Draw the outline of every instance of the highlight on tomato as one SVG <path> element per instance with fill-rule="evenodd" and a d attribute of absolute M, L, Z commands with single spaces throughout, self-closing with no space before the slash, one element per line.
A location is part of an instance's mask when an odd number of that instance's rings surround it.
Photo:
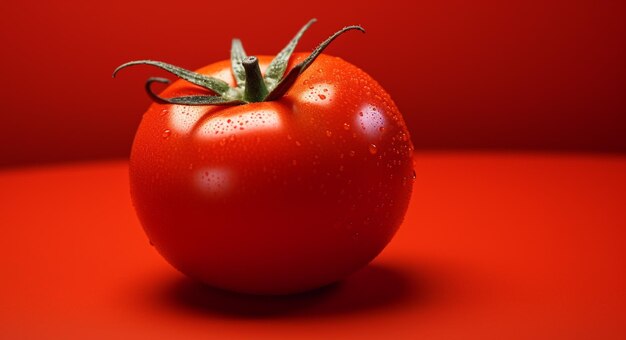
<path fill-rule="evenodd" d="M 159 61 L 143 60 L 128 62 L 118 67 L 114 73 L 131 66 L 148 65 L 160 68 L 178 77 L 176 81 L 158 77 L 147 79 L 146 90 L 154 102 L 143 116 L 133 143 L 130 159 L 130 181 L 131 197 L 140 221 L 150 241 L 162 256 L 181 272 L 208 285 L 237 292 L 257 294 L 288 294 L 314 289 L 334 282 L 365 266 L 379 254 L 398 230 L 408 206 L 414 179 L 412 156 L 413 147 L 402 115 L 388 93 L 365 72 L 347 61 L 322 53 L 334 39 L 349 31 L 365 31 L 359 26 L 348 26 L 336 32 L 310 53 L 294 53 L 296 46 L 307 29 L 314 23 L 314 19 L 306 24 L 276 56 L 248 56 L 238 38 L 232 41 L 230 60 L 217 62 L 193 71 Z M 159 94 L 153 87 L 159 83 L 170 84 Z"/>

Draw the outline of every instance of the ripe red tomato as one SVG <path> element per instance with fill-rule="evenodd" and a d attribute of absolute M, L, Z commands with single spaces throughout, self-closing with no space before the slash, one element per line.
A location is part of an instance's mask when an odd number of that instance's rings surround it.
<path fill-rule="evenodd" d="M 320 55 L 296 80 L 292 87 L 281 98 L 238 105 L 181 105 L 155 102 L 144 115 L 135 137 L 130 160 L 130 179 L 132 199 L 141 222 L 152 244 L 178 270 L 209 285 L 239 292 L 262 294 L 283 294 L 305 291 L 337 281 L 369 263 L 389 242 L 401 223 L 407 208 L 413 182 L 412 147 L 406 126 L 395 104 L 381 86 L 363 71 L 340 58 Z M 197 73 L 221 79 L 234 88 L 237 84 L 228 60 L 200 68 Z M 204 94 L 208 91 L 179 79 L 161 93 L 161 98 Z M 307 54 L 294 54 L 286 67 L 288 71 L 306 58 Z M 264 74 L 272 57 L 262 56 L 257 59 Z"/>

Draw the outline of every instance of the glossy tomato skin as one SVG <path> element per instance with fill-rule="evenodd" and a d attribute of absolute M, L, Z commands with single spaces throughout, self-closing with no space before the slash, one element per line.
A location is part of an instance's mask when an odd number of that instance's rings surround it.
<path fill-rule="evenodd" d="M 336 281 L 364 266 L 380 253 L 396 232 L 406 211 L 413 184 L 412 147 L 406 126 L 397 108 L 387 93 L 363 71 L 339 58 L 321 55 L 301 76 L 285 97 L 275 101 L 233 106 L 189 106 L 153 104 L 144 115 L 133 144 L 130 163 L 131 195 L 140 220 L 152 244 L 178 270 L 209 285 L 238 292 L 260 294 L 286 294 L 310 290 Z M 235 84 L 227 61 L 210 65 L 198 71 Z M 161 94 L 169 97 L 206 91 L 178 80 Z M 265 69 L 271 57 L 260 57 L 261 69 Z M 295 53 L 289 67 L 306 56 Z"/>

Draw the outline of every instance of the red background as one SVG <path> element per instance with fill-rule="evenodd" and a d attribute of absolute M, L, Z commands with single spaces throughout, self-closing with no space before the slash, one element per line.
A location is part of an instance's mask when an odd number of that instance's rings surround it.
<path fill-rule="evenodd" d="M 390 1 L 322 0 L 310 3 L 167 1 L 0 1 L 0 99 L 2 103 L 0 121 L 0 241 L 0 338 L 113 338 L 123 334 L 139 338 L 305 338 L 392 337 L 442 339 L 625 339 L 626 330 L 626 210 L 626 1 Z M 147 58 L 158 59 L 193 69 L 228 57 L 231 37 L 242 38 L 248 54 L 275 54 L 311 16 L 320 19 L 301 41 L 299 51 L 307 51 L 343 25 L 363 24 L 368 34 L 347 33 L 327 50 L 359 66 L 384 85 L 403 112 L 417 149 L 414 193 L 402 228 L 386 250 L 370 265 L 340 283 L 320 291 L 277 299 L 235 295 L 196 285 L 178 273 L 150 247 L 133 210 L 128 191 L 127 157 L 136 127 L 150 102 L 142 87 L 147 76 L 164 74 L 149 67 L 130 69 L 112 80 L 111 71 L 125 61 Z M 47 165 L 39 163 L 117 158 L 113 161 Z"/>
<path fill-rule="evenodd" d="M 277 52 L 308 19 L 315 16 L 320 20 L 302 40 L 299 50 L 311 50 L 319 41 L 346 24 L 362 24 L 369 33 L 346 35 L 329 48 L 328 53 L 340 56 L 366 70 L 389 91 L 407 119 L 417 149 L 450 148 L 572 150 L 626 152 L 626 26 L 624 1 L 471 1 L 369 2 L 320 0 L 313 3 L 290 3 L 242 1 L 227 3 L 192 1 L 170 3 L 163 1 L 133 1 L 89 2 L 70 0 L 66 1 L 2 2 L 0 28 L 2 74 L 0 93 L 2 104 L 0 144 L 0 165 L 65 160 L 126 156 L 141 115 L 150 103 L 142 88 L 146 77 L 160 73 L 147 67 L 129 70 L 113 81 L 110 71 L 125 61 L 143 58 L 159 59 L 193 69 L 228 57 L 231 37 L 241 37 L 249 54 L 271 54 Z"/>

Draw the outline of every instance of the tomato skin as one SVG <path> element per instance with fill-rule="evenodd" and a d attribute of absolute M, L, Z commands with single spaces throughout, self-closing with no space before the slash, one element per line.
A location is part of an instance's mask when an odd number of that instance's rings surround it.
<path fill-rule="evenodd" d="M 407 208 L 413 184 L 412 147 L 406 126 L 396 106 L 383 88 L 364 72 L 339 58 L 321 55 L 301 76 L 281 100 L 234 106 L 185 106 L 154 103 L 144 115 L 133 144 L 130 162 L 131 196 L 141 222 L 152 244 L 178 270 L 209 285 L 238 292 L 260 294 L 286 294 L 310 290 L 336 281 L 369 263 L 389 242 L 401 223 Z M 234 85 L 229 62 L 225 61 L 206 66 L 196 72 L 220 78 Z M 176 81 L 161 94 L 167 97 L 207 92 L 183 81 Z M 293 54 L 289 68 L 307 55 Z M 259 60 L 263 71 L 272 58 L 261 56 Z"/>

